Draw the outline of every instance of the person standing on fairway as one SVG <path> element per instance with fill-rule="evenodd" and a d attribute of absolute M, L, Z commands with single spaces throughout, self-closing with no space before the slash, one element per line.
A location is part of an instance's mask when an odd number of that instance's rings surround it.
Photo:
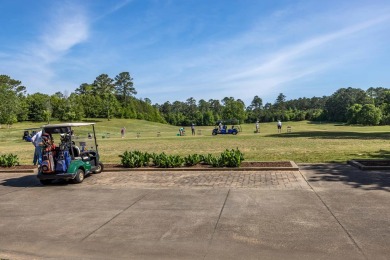
<path fill-rule="evenodd" d="M 127 128 L 123 127 L 121 130 L 121 137 L 124 138 L 125 133 L 125 129 Z"/>
<path fill-rule="evenodd" d="M 282 127 L 282 123 L 279 119 L 277 123 L 278 134 L 279 133 L 281 133 L 282 129 L 281 131 Z"/>

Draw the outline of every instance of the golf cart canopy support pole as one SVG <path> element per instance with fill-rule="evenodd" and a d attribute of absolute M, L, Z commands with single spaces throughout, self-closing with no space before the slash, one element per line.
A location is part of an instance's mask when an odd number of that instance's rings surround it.
<path fill-rule="evenodd" d="M 99 154 L 98 149 L 98 145 L 97 141 L 96 136 L 94 125 L 94 123 L 92 126 L 94 135 L 94 139 L 96 146 L 96 153 Z"/>

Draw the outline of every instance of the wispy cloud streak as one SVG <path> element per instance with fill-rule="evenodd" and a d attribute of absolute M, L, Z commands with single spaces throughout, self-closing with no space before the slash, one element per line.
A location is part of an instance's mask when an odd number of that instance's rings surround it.
<path fill-rule="evenodd" d="M 79 6 L 68 5 L 58 7 L 47 24 L 43 29 L 42 35 L 39 37 L 39 41 L 31 47 L 31 54 L 38 53 L 40 57 L 42 57 L 44 63 L 49 63 L 58 59 L 75 46 L 87 40 L 89 32 L 89 27 L 88 20 L 81 7 Z"/>
<path fill-rule="evenodd" d="M 70 51 L 77 45 L 86 41 L 89 36 L 89 22 L 82 6 L 74 5 L 67 2 L 63 5 L 58 3 L 47 11 L 47 15 L 43 14 L 43 20 L 47 21 L 41 28 L 40 33 L 33 41 L 28 43 L 24 46 L 18 47 L 21 51 L 12 55 L 7 62 L 12 66 L 20 69 L 13 73 L 13 77 L 20 79 L 28 82 L 30 87 L 37 88 L 47 87 L 53 85 L 51 81 L 57 73 L 54 67 L 55 63 L 57 63 Z"/>
<path fill-rule="evenodd" d="M 95 21 L 100 20 L 118 11 L 126 6 L 132 2 L 134 0 L 125 0 L 111 7 L 105 12 L 96 18 Z"/>
<path fill-rule="evenodd" d="M 295 59 L 310 54 L 314 51 L 321 51 L 320 47 L 324 45 L 340 39 L 344 38 L 368 28 L 387 21 L 389 20 L 390 16 L 384 16 L 363 22 L 359 24 L 348 27 L 338 31 L 323 35 L 313 38 L 291 47 L 285 48 L 285 50 L 278 51 L 278 53 L 272 56 L 270 59 L 259 66 L 252 69 L 248 69 L 243 72 L 238 73 L 229 77 L 228 80 L 237 80 L 242 78 L 246 78 L 254 76 L 258 76 L 259 74 L 266 73 L 276 72 L 285 67 L 289 65 Z M 302 74 L 305 75 L 306 73 Z"/>

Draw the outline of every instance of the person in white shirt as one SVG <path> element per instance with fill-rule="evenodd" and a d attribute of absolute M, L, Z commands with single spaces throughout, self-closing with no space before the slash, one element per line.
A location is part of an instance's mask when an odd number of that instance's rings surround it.
<path fill-rule="evenodd" d="M 35 149 L 34 154 L 33 163 L 35 166 L 38 162 L 38 165 L 41 165 L 42 161 L 42 147 L 40 146 L 42 142 L 42 131 L 39 131 L 33 136 L 31 140 L 33 145 L 34 145 Z"/>
<path fill-rule="evenodd" d="M 277 125 L 278 133 L 281 133 L 282 129 L 281 131 L 282 127 L 282 123 L 279 119 Z"/>

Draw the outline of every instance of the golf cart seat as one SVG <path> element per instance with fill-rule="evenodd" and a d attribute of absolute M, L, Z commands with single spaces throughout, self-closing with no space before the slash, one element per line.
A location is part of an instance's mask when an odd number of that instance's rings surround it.
<path fill-rule="evenodd" d="M 84 151 L 86 152 L 81 152 L 81 155 L 80 155 L 83 161 L 90 161 L 90 163 L 92 166 L 96 166 L 98 164 L 97 157 L 97 153 L 94 151 Z"/>
<path fill-rule="evenodd" d="M 80 149 L 78 146 L 72 146 L 73 154 L 75 158 L 78 157 L 80 157 L 81 154 Z"/>

